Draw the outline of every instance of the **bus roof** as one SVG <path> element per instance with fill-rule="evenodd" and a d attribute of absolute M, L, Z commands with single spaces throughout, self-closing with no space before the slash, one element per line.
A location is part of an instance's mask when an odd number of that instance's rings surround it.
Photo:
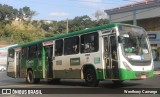
<path fill-rule="evenodd" d="M 73 36 L 82 34 L 91 32 L 101 30 L 103 29 L 116 27 L 118 25 L 128 25 L 130 24 L 116 23 L 112 23 L 110 24 L 106 24 L 99 26 L 86 29 L 73 32 L 70 32 L 66 34 L 63 34 L 51 37 L 42 39 L 40 40 L 29 42 L 17 45 L 18 46 L 13 46 L 8 49 L 14 49 L 15 48 L 28 46 L 40 43 L 47 41 L 61 39 L 61 38 L 65 38 Z"/>

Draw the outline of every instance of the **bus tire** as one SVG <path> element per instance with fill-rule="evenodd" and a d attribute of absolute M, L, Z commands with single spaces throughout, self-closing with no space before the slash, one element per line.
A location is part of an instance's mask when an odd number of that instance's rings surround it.
<path fill-rule="evenodd" d="M 34 75 L 32 71 L 30 69 L 27 73 L 26 82 L 30 84 L 39 83 L 40 81 L 40 79 L 38 78 L 34 78 Z"/>
<path fill-rule="evenodd" d="M 96 73 L 94 69 L 88 68 L 90 69 L 86 69 L 84 72 L 84 76 L 86 85 L 90 87 L 94 87 L 98 86 L 99 82 L 99 81 L 96 76 Z"/>

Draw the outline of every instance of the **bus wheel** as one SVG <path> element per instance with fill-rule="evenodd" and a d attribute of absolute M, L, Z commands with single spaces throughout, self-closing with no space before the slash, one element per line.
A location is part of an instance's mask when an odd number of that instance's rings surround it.
<path fill-rule="evenodd" d="M 33 72 L 30 70 L 27 72 L 26 82 L 30 84 L 39 83 L 40 81 L 40 79 L 38 78 L 34 78 Z"/>
<path fill-rule="evenodd" d="M 94 87 L 98 86 L 99 82 L 99 80 L 97 80 L 96 73 L 94 70 L 95 69 L 86 69 L 84 72 L 84 76 L 86 85 L 90 87 Z"/>
<path fill-rule="evenodd" d="M 122 84 L 123 80 L 112 80 L 112 81 L 115 85 L 119 85 Z"/>

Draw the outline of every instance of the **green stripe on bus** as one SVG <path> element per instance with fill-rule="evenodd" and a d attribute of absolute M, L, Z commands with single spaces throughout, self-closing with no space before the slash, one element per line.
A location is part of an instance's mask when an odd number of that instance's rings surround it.
<path fill-rule="evenodd" d="M 133 71 L 124 69 L 120 69 L 120 79 L 123 80 L 135 79 L 139 79 L 137 75 L 137 74 L 141 74 L 146 73 L 148 74 L 147 79 L 149 77 L 153 77 L 154 75 L 153 70 L 149 71 Z"/>

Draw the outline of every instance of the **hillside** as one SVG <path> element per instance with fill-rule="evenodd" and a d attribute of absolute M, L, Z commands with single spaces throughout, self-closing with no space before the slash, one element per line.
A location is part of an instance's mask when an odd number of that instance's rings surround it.
<path fill-rule="evenodd" d="M 45 33 L 47 33 L 42 29 L 38 27 L 33 26 L 31 23 L 27 22 L 23 22 L 13 21 L 12 23 L 2 24 L 1 23 L 0 32 L 0 43 L 3 44 L 11 44 L 22 43 L 32 41 L 39 39 L 41 39 L 45 37 Z"/>
<path fill-rule="evenodd" d="M 68 33 L 73 32 L 79 30 L 81 30 L 92 27 L 97 26 L 108 23 L 108 20 L 106 19 L 101 19 L 99 18 L 100 14 L 96 14 L 96 18 L 98 16 L 97 20 L 93 20 L 93 19 L 86 15 L 82 16 L 77 16 L 73 19 L 68 19 L 59 21 L 49 20 L 32 20 L 32 17 L 36 15 L 36 11 L 32 11 L 30 8 L 30 7 L 25 6 L 25 7 L 17 9 L 11 6 L 3 4 L 0 4 L 0 44 L 18 44 L 32 41 L 45 38 L 47 37 L 51 37 L 58 34 L 64 33 Z"/>

